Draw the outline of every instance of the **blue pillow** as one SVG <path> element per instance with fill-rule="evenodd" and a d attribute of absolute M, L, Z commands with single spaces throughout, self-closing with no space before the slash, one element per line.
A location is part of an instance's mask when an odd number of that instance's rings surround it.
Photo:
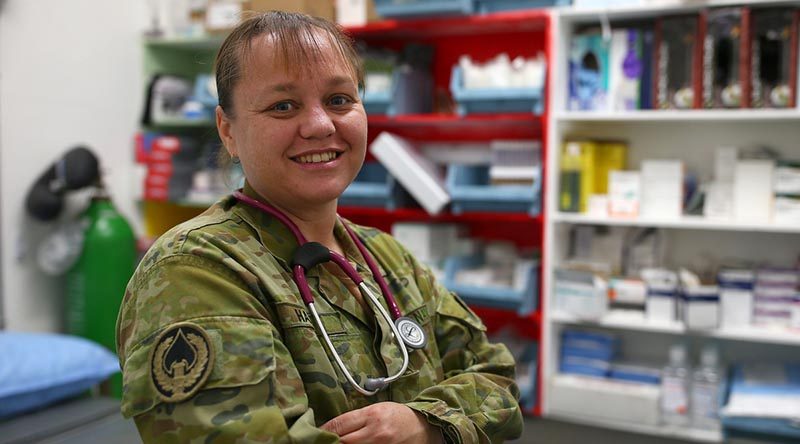
<path fill-rule="evenodd" d="M 27 333 L 0 331 L 0 420 L 5 418 L 46 406 L 50 404 L 82 393 L 120 370 L 116 355 L 102 346 L 89 340 L 73 336 L 44 333 Z"/>

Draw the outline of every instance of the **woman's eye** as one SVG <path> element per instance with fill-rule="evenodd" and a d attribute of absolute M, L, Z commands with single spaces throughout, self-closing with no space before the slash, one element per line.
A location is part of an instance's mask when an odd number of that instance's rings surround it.
<path fill-rule="evenodd" d="M 291 102 L 286 101 L 282 102 L 278 102 L 269 109 L 281 112 L 286 112 L 291 111 L 295 108 L 293 104 Z"/>
<path fill-rule="evenodd" d="M 352 102 L 352 100 L 348 97 L 344 95 L 335 95 L 337 96 L 333 96 L 330 100 L 331 105 L 336 106 L 341 106 L 346 105 Z"/>

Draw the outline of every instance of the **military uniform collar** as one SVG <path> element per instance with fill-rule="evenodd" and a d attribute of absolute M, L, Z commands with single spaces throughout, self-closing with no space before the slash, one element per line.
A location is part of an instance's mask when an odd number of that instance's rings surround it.
<path fill-rule="evenodd" d="M 290 230 L 275 217 L 245 204 L 237 203 L 236 210 L 239 215 L 255 229 L 262 244 L 279 260 L 287 266 L 291 263 L 292 256 L 298 245 L 297 241 Z M 368 271 L 364 265 L 360 252 L 348 234 L 343 224 L 344 222 L 341 218 L 337 218 L 334 228 L 334 235 L 343 249 L 347 259 L 355 263 L 357 271 L 361 272 Z M 246 181 L 242 191 L 247 196 L 259 200 L 263 199 Z"/>

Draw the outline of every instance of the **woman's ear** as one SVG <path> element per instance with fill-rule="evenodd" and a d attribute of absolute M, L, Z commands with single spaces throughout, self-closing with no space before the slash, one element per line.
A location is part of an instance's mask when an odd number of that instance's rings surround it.
<path fill-rule="evenodd" d="M 232 158 L 238 157 L 238 151 L 236 147 L 235 140 L 232 134 L 232 123 L 230 119 L 226 114 L 222 107 L 218 105 L 215 110 L 217 128 L 219 136 L 224 146 Z"/>

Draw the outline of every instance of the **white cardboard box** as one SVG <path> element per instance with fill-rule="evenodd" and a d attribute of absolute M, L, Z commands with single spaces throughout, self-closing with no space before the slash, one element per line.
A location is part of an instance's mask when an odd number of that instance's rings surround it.
<path fill-rule="evenodd" d="M 429 214 L 438 214 L 450 201 L 450 197 L 445 188 L 444 176 L 433 162 L 418 153 L 414 147 L 408 140 L 388 132 L 382 132 L 373 142 L 370 146 L 370 151 L 376 158 L 425 209 Z"/>
<path fill-rule="evenodd" d="M 640 205 L 642 218 L 671 219 L 681 218 L 683 205 L 683 187 L 684 171 L 683 162 L 679 160 L 643 160 L 641 171 L 641 200 Z"/>
<path fill-rule="evenodd" d="M 733 196 L 734 202 L 733 208 L 735 220 L 739 221 L 757 223 L 770 223 L 773 210 L 773 186 L 774 160 L 739 160 L 736 165 Z"/>
<path fill-rule="evenodd" d="M 552 390 L 548 391 L 548 396 L 551 413 L 585 417 L 591 420 L 605 420 L 642 425 L 657 426 L 659 422 L 659 410 L 660 386 L 570 375 L 555 375 L 550 382 Z"/>
<path fill-rule="evenodd" d="M 639 215 L 639 211 L 641 191 L 641 179 L 639 171 L 609 171 L 609 190 L 608 213 L 610 217 L 630 218 L 634 218 Z"/>

